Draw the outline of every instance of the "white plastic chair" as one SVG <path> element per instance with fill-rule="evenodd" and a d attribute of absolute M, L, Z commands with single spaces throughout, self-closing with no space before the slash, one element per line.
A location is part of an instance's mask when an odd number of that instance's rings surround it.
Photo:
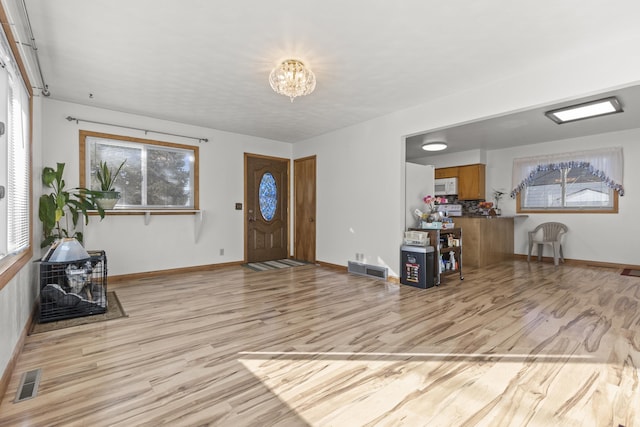
<path fill-rule="evenodd" d="M 539 225 L 532 231 L 528 231 L 528 262 L 530 261 L 532 250 L 535 243 L 537 246 L 537 251 L 538 261 L 541 261 L 543 252 L 544 245 L 552 245 L 553 251 L 554 265 L 559 266 L 559 260 L 564 261 L 562 246 L 562 240 L 564 235 L 568 230 L 567 226 L 558 222 L 547 222 Z"/>

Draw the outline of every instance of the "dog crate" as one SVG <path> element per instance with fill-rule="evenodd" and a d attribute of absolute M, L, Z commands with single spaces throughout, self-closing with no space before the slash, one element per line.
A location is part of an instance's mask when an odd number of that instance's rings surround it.
<path fill-rule="evenodd" d="M 40 299 L 39 322 L 42 323 L 59 320 L 104 313 L 107 311 L 107 259 L 104 251 L 88 251 L 90 258 L 82 261 L 70 262 L 40 262 Z"/>

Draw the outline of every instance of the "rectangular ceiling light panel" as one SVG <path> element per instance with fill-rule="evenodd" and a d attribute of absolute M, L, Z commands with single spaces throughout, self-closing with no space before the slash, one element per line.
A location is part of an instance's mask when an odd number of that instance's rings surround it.
<path fill-rule="evenodd" d="M 549 111 L 544 114 L 555 122 L 561 124 L 584 119 L 623 112 L 623 110 L 617 98 L 613 97 L 607 98 L 576 105 Z"/>

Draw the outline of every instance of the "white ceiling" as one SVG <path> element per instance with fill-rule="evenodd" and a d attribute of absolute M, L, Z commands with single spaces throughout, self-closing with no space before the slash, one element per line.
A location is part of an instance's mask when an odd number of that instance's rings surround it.
<path fill-rule="evenodd" d="M 506 78 L 600 44 L 637 37 L 640 2 L 633 0 L 615 2 L 572 0 L 542 0 L 526 2 L 505 0 L 456 2 L 437 0 L 372 1 L 368 0 L 337 1 L 249 0 L 240 1 L 188 0 L 25 0 L 37 45 L 41 66 L 51 98 L 282 141 L 295 142 Z M 293 101 L 272 91 L 268 83 L 268 73 L 279 62 L 290 57 L 301 59 L 315 72 L 318 81 L 315 93 Z M 17 29 L 26 44 L 24 25 Z M 19 6 L 23 0 L 2 0 Z"/>
<path fill-rule="evenodd" d="M 428 157 L 476 149 L 490 150 L 553 141 L 622 130 L 632 129 L 640 127 L 640 86 L 629 87 L 543 107 L 534 108 L 519 112 L 473 122 L 442 129 L 433 130 L 407 138 L 406 151 L 406 159 L 420 163 L 429 162 Z M 614 95 L 620 102 L 623 109 L 622 113 L 609 115 L 562 124 L 557 124 L 546 116 L 545 112 L 553 109 L 604 98 Z M 424 142 L 445 141 L 448 145 L 447 151 L 427 153 L 421 147 Z"/>

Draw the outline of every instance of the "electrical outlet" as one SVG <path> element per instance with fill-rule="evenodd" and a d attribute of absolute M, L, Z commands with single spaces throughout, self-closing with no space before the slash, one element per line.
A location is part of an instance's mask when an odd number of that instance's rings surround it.
<path fill-rule="evenodd" d="M 219 253 L 222 257 L 224 254 L 224 250 L 222 247 L 219 252 Z"/>

